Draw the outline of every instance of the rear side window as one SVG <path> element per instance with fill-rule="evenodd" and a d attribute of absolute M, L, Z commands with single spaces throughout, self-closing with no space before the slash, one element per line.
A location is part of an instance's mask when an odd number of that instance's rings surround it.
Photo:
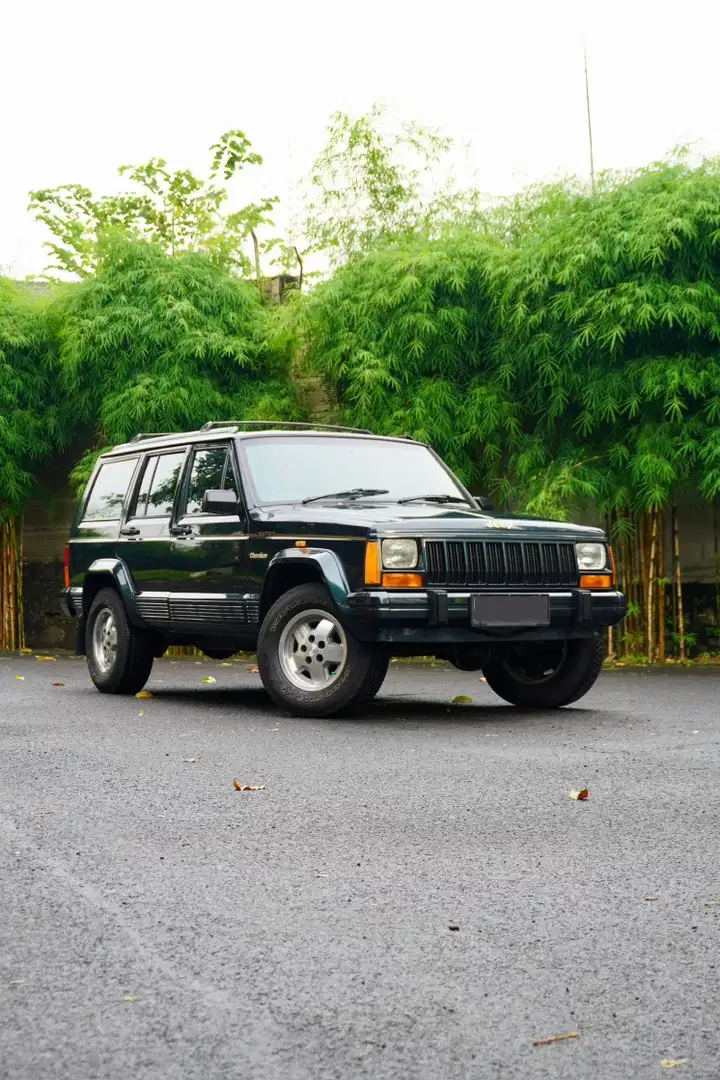
<path fill-rule="evenodd" d="M 237 491 L 229 451 L 226 446 L 198 450 L 195 454 L 190 479 L 186 512 L 189 515 L 202 513 L 203 494 L 208 490 L 228 490 Z"/>
<path fill-rule="evenodd" d="M 92 520 L 115 521 L 121 518 L 124 500 L 139 457 L 134 457 L 103 463 L 95 479 L 84 511 L 83 520 Z"/>

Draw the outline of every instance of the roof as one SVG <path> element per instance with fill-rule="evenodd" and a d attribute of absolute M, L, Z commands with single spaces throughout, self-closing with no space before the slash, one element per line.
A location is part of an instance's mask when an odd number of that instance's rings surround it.
<path fill-rule="evenodd" d="M 207 424 L 204 428 L 186 432 L 162 433 L 139 433 L 131 441 L 117 445 L 105 454 L 104 457 L 119 454 L 187 444 L 190 440 L 193 443 L 215 442 L 221 437 L 231 436 L 235 438 L 248 439 L 271 436 L 298 437 L 312 435 L 328 438 L 341 438 L 348 437 L 396 442 L 416 442 L 403 436 L 388 436 L 376 435 L 367 430 L 320 424 L 289 424 L 285 427 L 280 423 L 269 422 L 267 427 L 259 422 L 238 421 L 234 422 Z M 243 430 L 244 426 L 251 430 Z"/>

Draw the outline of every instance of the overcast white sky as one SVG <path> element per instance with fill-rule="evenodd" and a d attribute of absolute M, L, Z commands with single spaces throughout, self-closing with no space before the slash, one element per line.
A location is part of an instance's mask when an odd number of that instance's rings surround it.
<path fill-rule="evenodd" d="M 634 166 L 662 156 L 676 143 L 693 142 L 702 152 L 720 153 L 720 118 L 717 57 L 720 7 L 714 0 L 624 0 L 514 0 L 364 0 L 250 0 L 62 0 L 0 1 L 0 269 L 19 277 L 41 271 L 47 262 L 43 232 L 26 211 L 28 190 L 78 181 L 101 193 L 117 189 L 116 166 L 162 155 L 173 165 L 206 173 L 209 145 L 227 128 L 242 127 L 266 161 L 242 195 L 279 194 L 289 213 L 291 192 L 321 146 L 328 115 L 338 109 L 358 114 L 383 101 L 401 115 L 435 125 L 471 146 L 471 160 L 483 189 L 494 194 L 510 193 L 530 182 L 568 172 L 588 173 L 582 46 L 588 45 L 596 168 Z"/>

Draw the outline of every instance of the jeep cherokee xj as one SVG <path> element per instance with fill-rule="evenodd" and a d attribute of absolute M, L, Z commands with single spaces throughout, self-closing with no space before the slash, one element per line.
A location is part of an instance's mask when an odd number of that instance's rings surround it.
<path fill-rule="evenodd" d="M 482 670 L 489 685 L 505 700 L 521 707 L 551 708 L 570 704 L 586 694 L 600 673 L 603 654 L 601 630 L 622 621 L 627 605 L 615 586 L 612 552 L 601 528 L 494 514 L 483 499 L 475 499 L 430 447 L 413 440 L 325 426 L 227 421 L 188 433 L 141 435 L 101 456 L 78 508 L 66 551 L 63 611 L 78 617 L 78 652 L 86 654 L 91 677 L 101 692 L 133 695 L 145 685 L 155 660 L 170 645 L 193 645 L 217 660 L 243 649 L 256 650 L 263 686 L 280 707 L 299 716 L 331 716 L 372 698 L 381 688 L 391 656 L 437 655 L 463 670 Z"/>

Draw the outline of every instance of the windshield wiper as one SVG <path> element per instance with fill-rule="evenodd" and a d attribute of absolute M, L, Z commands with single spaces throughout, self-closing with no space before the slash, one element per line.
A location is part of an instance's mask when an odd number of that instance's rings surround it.
<path fill-rule="evenodd" d="M 303 499 L 302 502 L 304 504 L 325 499 L 336 498 L 354 498 L 364 496 L 380 495 L 389 493 L 389 489 L 365 488 L 356 488 L 353 489 L 308 497 Z"/>
<path fill-rule="evenodd" d="M 414 501 L 420 501 L 433 502 L 441 504 L 446 503 L 462 503 L 470 506 L 467 499 L 457 496 L 446 494 L 427 494 L 401 498 L 396 501 L 399 503 L 408 503 Z"/>

